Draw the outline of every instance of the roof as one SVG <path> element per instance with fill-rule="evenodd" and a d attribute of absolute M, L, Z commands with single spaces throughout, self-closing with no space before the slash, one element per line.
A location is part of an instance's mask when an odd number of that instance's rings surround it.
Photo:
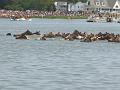
<path fill-rule="evenodd" d="M 89 6 L 93 7 L 97 7 L 97 8 L 100 7 L 109 8 L 113 8 L 117 0 L 87 0 L 90 1 L 91 5 Z M 96 5 L 96 2 L 99 2 L 101 4 L 99 6 Z M 119 2 L 120 4 L 120 0 L 118 0 Z M 103 6 L 102 4 L 103 2 L 104 4 Z"/>
<path fill-rule="evenodd" d="M 109 6 L 109 7 L 113 7 L 115 4 L 117 0 L 107 0 L 107 2 Z"/>

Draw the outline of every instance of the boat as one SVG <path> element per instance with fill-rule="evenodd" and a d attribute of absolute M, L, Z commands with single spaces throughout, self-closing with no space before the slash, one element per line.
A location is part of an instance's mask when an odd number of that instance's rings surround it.
<path fill-rule="evenodd" d="M 10 18 L 11 21 L 24 21 L 29 20 L 27 21 L 32 21 L 32 19 L 31 18 L 27 19 L 23 18 Z"/>
<path fill-rule="evenodd" d="M 26 21 L 24 20 L 32 21 L 32 19 L 30 18 L 20 17 L 13 15 L 10 17 L 11 22 L 12 21 Z"/>
<path fill-rule="evenodd" d="M 90 18 L 86 21 L 89 22 L 96 22 L 96 20 L 92 18 Z"/>
<path fill-rule="evenodd" d="M 117 19 L 110 17 L 106 17 L 102 16 L 104 17 L 94 16 L 96 15 L 88 17 L 87 22 L 118 22 L 118 19 Z M 119 21 L 120 23 L 120 20 Z"/>
<path fill-rule="evenodd" d="M 92 15 L 88 17 L 87 22 L 99 22 L 100 18 L 98 15 Z"/>
<path fill-rule="evenodd" d="M 32 35 L 25 35 L 28 40 L 40 40 L 42 37 L 43 36 L 34 34 Z"/>
<path fill-rule="evenodd" d="M 120 23 L 120 18 L 106 15 L 92 14 L 88 17 L 87 22 L 101 22 L 99 23 L 104 22 L 113 22 Z"/>
<path fill-rule="evenodd" d="M 87 22 L 97 22 L 95 18 L 91 17 L 88 17 Z"/>

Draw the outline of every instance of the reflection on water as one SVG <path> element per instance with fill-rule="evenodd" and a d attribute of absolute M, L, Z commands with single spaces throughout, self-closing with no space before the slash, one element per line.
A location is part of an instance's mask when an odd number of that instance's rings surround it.
<path fill-rule="evenodd" d="M 4 35 L 8 32 L 15 33 L 26 31 L 24 30 L 29 29 L 33 31 L 40 30 L 41 32 L 56 31 L 67 32 L 71 32 L 75 29 L 78 29 L 80 31 L 93 32 L 95 33 L 100 31 L 103 32 L 111 32 L 120 33 L 119 29 L 120 25 L 115 23 L 87 23 L 83 20 L 61 20 L 39 19 L 35 19 L 34 18 L 32 22 L 23 21 L 19 22 L 10 21 L 7 19 L 0 19 L 0 75 L 0 90 L 120 90 L 120 61 L 119 63 L 120 57 L 119 55 L 120 51 L 120 44 L 118 43 L 109 43 L 105 41 L 101 42 L 86 43 L 77 41 L 48 41 L 20 40 L 16 40 L 12 37 L 7 37 Z"/>

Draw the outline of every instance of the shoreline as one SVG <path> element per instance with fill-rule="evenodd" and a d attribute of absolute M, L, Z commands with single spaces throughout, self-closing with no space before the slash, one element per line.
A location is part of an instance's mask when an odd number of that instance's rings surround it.
<path fill-rule="evenodd" d="M 89 15 L 89 13 L 85 12 L 66 12 L 62 11 L 64 12 L 60 11 L 40 11 L 32 10 L 28 11 L 30 10 L 26 11 L 20 11 L 6 10 L 0 10 L 0 18 L 9 18 L 13 16 L 17 17 L 21 17 L 34 18 L 40 18 L 55 19 L 87 19 L 87 18 Z"/>
<path fill-rule="evenodd" d="M 36 18 L 40 19 L 38 18 L 43 19 L 87 19 L 87 17 L 85 16 L 42 16 L 44 17 L 40 16 L 33 16 L 30 18 Z M 2 18 L 9 19 L 9 17 L 0 17 L 0 20 Z"/>
<path fill-rule="evenodd" d="M 30 18 L 37 18 L 50 19 L 87 19 L 87 17 L 85 16 L 34 16 Z"/>

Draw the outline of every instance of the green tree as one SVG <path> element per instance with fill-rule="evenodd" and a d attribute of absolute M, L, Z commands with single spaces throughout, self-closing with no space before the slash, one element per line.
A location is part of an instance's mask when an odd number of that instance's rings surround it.
<path fill-rule="evenodd" d="M 49 10 L 47 11 L 55 10 L 54 2 L 57 1 L 67 1 L 69 3 L 75 3 L 79 1 L 85 2 L 88 0 L 0 0 L 0 8 L 4 9 L 5 7 L 5 9 L 20 10 L 34 9 L 39 10 Z"/>

